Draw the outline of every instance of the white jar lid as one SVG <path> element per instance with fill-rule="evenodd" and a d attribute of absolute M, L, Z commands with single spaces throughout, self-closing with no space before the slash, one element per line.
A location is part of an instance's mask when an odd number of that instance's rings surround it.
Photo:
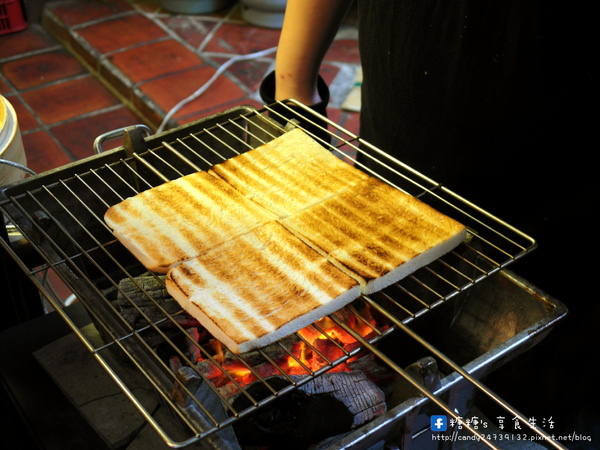
<path fill-rule="evenodd" d="M 2 95 L 0 95 L 0 130 L 3 130 L 4 128 L 7 116 L 7 110 L 6 101 Z"/>
<path fill-rule="evenodd" d="M 14 163 L 22 166 L 26 166 L 27 161 L 15 111 L 11 104 L 0 94 L 0 159 Z M 21 169 L 5 164 L 0 164 L 0 186 L 8 184 L 23 178 L 26 173 Z"/>

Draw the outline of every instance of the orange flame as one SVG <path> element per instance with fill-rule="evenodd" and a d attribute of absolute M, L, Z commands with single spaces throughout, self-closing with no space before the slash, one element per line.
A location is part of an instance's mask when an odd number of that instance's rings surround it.
<path fill-rule="evenodd" d="M 297 332 L 302 338 L 295 343 L 290 351 L 293 356 L 288 355 L 283 361 L 276 361 L 279 368 L 289 375 L 305 375 L 323 368 L 328 364 L 344 356 L 347 352 L 359 345 L 356 339 L 333 321 L 330 317 L 325 317 L 312 326 L 305 327 Z M 213 358 L 242 386 L 249 384 L 257 379 L 252 371 L 257 372 L 260 376 L 266 376 L 279 374 L 278 369 L 267 363 L 250 369 L 238 361 L 225 361 L 225 354 L 222 344 L 215 340 L 212 348 L 214 352 Z M 353 315 L 344 318 L 349 327 L 362 337 L 366 337 L 374 331 L 372 327 L 375 323 L 368 310 L 361 311 L 361 316 L 367 319 L 366 323 Z M 345 362 L 334 367 L 331 371 L 339 372 L 350 370 Z M 227 380 L 212 380 L 218 384 Z"/>

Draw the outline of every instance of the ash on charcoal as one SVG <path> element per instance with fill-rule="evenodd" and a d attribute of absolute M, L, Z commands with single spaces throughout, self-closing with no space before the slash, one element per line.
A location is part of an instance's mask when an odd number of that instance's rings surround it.
<path fill-rule="evenodd" d="M 322 394 L 327 394 L 332 396 L 344 404 L 353 417 L 351 428 L 356 428 L 385 413 L 387 409 L 384 392 L 370 380 L 366 376 L 362 371 L 351 371 L 349 372 L 329 372 L 322 375 L 301 386 L 299 389 L 311 396 Z"/>
<path fill-rule="evenodd" d="M 116 294 L 113 293 L 113 304 L 123 319 L 135 330 L 139 330 L 140 334 L 150 347 L 160 353 L 160 348 L 164 343 L 163 333 L 170 339 L 176 339 L 180 332 L 176 325 L 186 328 L 193 327 L 199 327 L 199 323 L 187 314 L 181 314 L 182 308 L 170 295 L 166 289 L 163 275 L 145 273 L 137 276 L 120 280 Z M 153 323 L 161 330 L 161 334 L 152 326 L 148 326 Z M 168 316 L 172 320 L 165 320 Z"/>
<path fill-rule="evenodd" d="M 135 329 L 146 325 L 150 322 L 154 322 L 164 318 L 166 313 L 171 314 L 176 313 L 182 309 L 177 302 L 169 295 L 165 287 L 164 280 L 164 276 L 157 276 L 149 274 L 131 278 L 125 278 L 120 281 L 115 304 L 121 314 Z"/>

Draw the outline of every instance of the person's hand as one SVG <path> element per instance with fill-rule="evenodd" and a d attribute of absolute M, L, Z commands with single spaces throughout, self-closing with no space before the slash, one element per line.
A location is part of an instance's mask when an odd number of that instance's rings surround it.
<path fill-rule="evenodd" d="M 298 121 L 298 126 L 305 130 L 323 144 L 325 145 L 329 144 L 331 140 L 326 121 L 315 115 L 309 114 L 301 108 L 284 101 L 280 102 L 275 102 L 275 93 L 276 83 L 275 72 L 271 72 L 265 77 L 260 86 L 259 92 L 262 100 L 273 111 L 270 115 L 270 117 L 283 125 L 288 121 L 293 119 Z M 327 107 L 330 96 L 328 87 L 323 79 L 319 76 L 317 82 L 316 89 L 319 100 L 318 102 L 307 106 L 326 118 L 327 116 Z"/>

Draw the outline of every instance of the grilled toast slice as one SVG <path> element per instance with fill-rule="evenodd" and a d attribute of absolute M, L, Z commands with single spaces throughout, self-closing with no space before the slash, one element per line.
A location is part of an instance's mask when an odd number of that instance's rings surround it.
<path fill-rule="evenodd" d="M 278 223 L 272 222 L 230 240 L 188 261 L 183 262 L 169 271 L 166 278 L 167 290 L 184 309 L 203 324 L 211 334 L 235 353 L 242 353 L 274 342 L 306 326 L 349 303 L 360 295 L 360 287 L 357 281 L 333 265 L 328 259 L 312 249 Z"/>
<path fill-rule="evenodd" d="M 274 215 L 241 194 L 224 181 L 207 172 L 197 172 L 163 184 L 133 196 L 109 208 L 104 217 L 105 221 L 120 242 L 133 253 L 147 269 L 165 274 L 172 265 L 195 256 L 209 249 L 265 223 L 274 220 Z"/>
<path fill-rule="evenodd" d="M 375 178 L 370 178 L 360 184 L 346 189 L 336 196 L 281 220 L 282 224 L 303 238 L 308 244 L 326 256 L 335 264 L 343 266 L 355 274 L 361 282 L 363 294 L 368 294 L 382 289 L 438 258 L 458 245 L 466 236 L 466 227 L 412 196 L 404 193 Z"/>

